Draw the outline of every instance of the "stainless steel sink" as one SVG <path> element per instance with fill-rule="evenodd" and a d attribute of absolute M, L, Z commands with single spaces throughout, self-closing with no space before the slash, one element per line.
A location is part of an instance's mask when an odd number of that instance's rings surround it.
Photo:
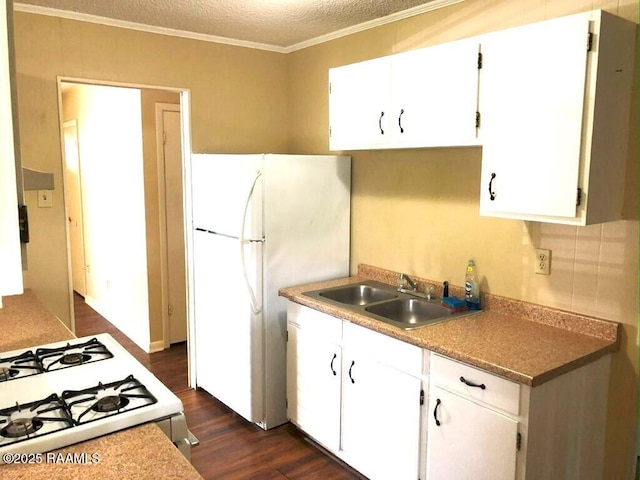
<path fill-rule="evenodd" d="M 374 281 L 364 281 L 364 282 L 306 292 L 304 295 L 345 308 L 351 311 L 395 326 L 403 329 L 409 330 L 479 312 L 477 311 L 452 312 L 448 309 L 441 306 L 439 299 L 426 300 L 396 290 L 393 286 Z"/>
<path fill-rule="evenodd" d="M 340 303 L 351 305 L 365 305 L 373 303 L 397 298 L 397 294 L 387 290 L 364 284 L 356 284 L 318 292 L 319 296 L 333 300 Z"/>
<path fill-rule="evenodd" d="M 380 303 L 366 307 L 365 311 L 392 321 L 411 327 L 416 327 L 446 319 L 452 316 L 452 312 L 448 309 L 432 301 L 420 300 L 413 298 L 404 298 L 391 301 Z"/>

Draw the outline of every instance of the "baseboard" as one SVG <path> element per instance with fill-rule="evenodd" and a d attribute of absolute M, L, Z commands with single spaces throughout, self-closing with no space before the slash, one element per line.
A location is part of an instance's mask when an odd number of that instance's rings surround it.
<path fill-rule="evenodd" d="M 151 342 L 149 345 L 148 352 L 146 353 L 153 353 L 158 352 L 164 350 L 164 342 L 165 341 L 161 340 L 159 341 Z"/>

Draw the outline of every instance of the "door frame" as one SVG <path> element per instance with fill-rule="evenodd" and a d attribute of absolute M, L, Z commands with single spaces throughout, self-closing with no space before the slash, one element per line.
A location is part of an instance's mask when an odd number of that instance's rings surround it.
<path fill-rule="evenodd" d="M 69 127 L 75 127 L 76 133 L 76 146 L 78 158 L 78 175 L 79 207 L 82 224 L 81 223 L 82 244 L 80 247 L 82 251 L 83 271 L 83 290 L 82 295 L 86 295 L 86 265 L 84 233 L 84 216 L 82 178 L 82 174 L 78 130 L 79 127 L 77 118 L 64 122 L 62 127 L 63 135 L 63 176 L 65 179 L 64 198 L 65 204 L 65 217 L 69 219 L 69 200 L 67 196 L 69 190 L 66 181 L 66 174 L 68 167 L 66 155 L 66 143 L 64 135 L 65 129 Z M 70 272 L 73 272 L 73 259 L 71 254 L 69 257 Z M 69 246 L 71 249 L 70 238 L 70 226 L 67 224 L 67 235 L 69 239 Z M 70 279 L 73 291 L 73 274 Z M 74 326 L 75 329 L 75 321 Z"/>
<path fill-rule="evenodd" d="M 181 112 L 180 105 L 156 102 L 155 109 L 156 147 L 158 179 L 158 199 L 159 213 L 160 239 L 159 245 L 160 249 L 160 256 L 161 274 L 160 278 L 161 290 L 163 338 L 165 348 L 170 348 L 170 329 L 169 306 L 168 254 L 167 227 L 167 200 L 165 195 L 166 191 L 165 172 L 164 144 L 163 133 L 163 114 L 165 111 L 176 112 Z M 188 339 L 189 326 L 187 321 L 187 337 Z"/>
<path fill-rule="evenodd" d="M 107 86 L 142 89 L 155 89 L 176 92 L 180 94 L 180 116 L 182 143 L 182 162 L 185 217 L 185 230 L 187 245 L 191 244 L 193 236 L 191 230 L 186 226 L 191 225 L 191 198 L 186 192 L 190 192 L 191 184 L 190 179 L 191 165 L 190 160 L 192 148 L 191 143 L 190 106 L 191 90 L 188 88 L 127 82 L 116 82 L 112 81 L 59 75 L 57 79 L 59 131 L 59 138 L 62 143 L 64 132 L 63 126 L 64 122 L 62 96 L 62 83 L 77 83 L 91 85 Z M 187 304 L 187 339 L 188 361 L 188 380 L 190 386 L 195 385 L 195 351 L 191 346 L 194 329 L 193 302 L 188 299 Z M 70 246 L 68 230 L 66 234 L 67 278 L 69 297 L 69 307 L 72 330 L 75 331 L 75 314 L 73 290 L 70 267 Z M 192 258 L 191 249 L 187 247 L 187 271 L 188 285 L 192 285 Z M 61 144 L 61 165 L 64 169 L 64 149 Z M 66 188 L 63 177 L 63 190 Z"/>

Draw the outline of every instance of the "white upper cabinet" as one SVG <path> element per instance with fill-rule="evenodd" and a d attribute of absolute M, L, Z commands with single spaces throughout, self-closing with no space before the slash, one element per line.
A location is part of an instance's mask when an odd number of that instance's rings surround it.
<path fill-rule="evenodd" d="M 599 10 L 577 14 L 336 68 L 329 70 L 330 92 L 329 98 L 330 150 L 483 146 L 482 159 L 480 215 L 574 225 L 585 225 L 621 219 L 624 190 L 634 58 L 636 24 Z"/>
<path fill-rule="evenodd" d="M 336 68 L 329 70 L 330 93 L 329 98 L 330 132 L 330 149 L 335 150 L 456 146 L 476 144 L 476 120 L 478 85 L 478 58 L 479 42 L 471 39 L 444 44 Z"/>
<path fill-rule="evenodd" d="M 481 116 L 480 139 L 483 146 L 480 211 L 481 215 L 580 225 L 619 219 L 621 215 L 633 60 L 633 24 L 599 11 L 594 11 L 489 34 L 482 38 L 483 65 L 481 70 L 479 103 Z"/>
<path fill-rule="evenodd" d="M 390 64 L 389 57 L 380 58 L 329 70 L 330 150 L 341 150 L 382 148 L 387 140 L 389 132 L 387 125 L 390 114 Z"/>
<path fill-rule="evenodd" d="M 395 55 L 392 62 L 391 114 L 388 127 L 392 134 L 392 145 L 408 148 L 417 147 L 463 146 L 477 144 L 476 114 L 477 110 L 479 45 L 477 40 L 471 39 L 448 43 Z"/>
<path fill-rule="evenodd" d="M 0 6 L 0 174 L 0 307 L 2 295 L 22 294 L 23 288 L 19 231 L 17 193 L 15 163 L 13 117 L 12 112 L 11 77 L 9 58 L 9 45 L 13 43 L 8 41 L 8 10 L 11 6 L 11 2 L 4 1 Z"/>

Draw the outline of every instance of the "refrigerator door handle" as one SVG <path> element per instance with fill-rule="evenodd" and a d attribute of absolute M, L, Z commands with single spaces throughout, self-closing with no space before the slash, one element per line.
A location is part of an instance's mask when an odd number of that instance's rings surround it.
<path fill-rule="evenodd" d="M 262 305 L 260 305 L 256 297 L 256 295 L 250 283 L 247 272 L 244 248 L 245 244 L 253 242 L 262 242 L 265 240 L 249 240 L 245 239 L 245 228 L 250 202 L 254 192 L 256 185 L 262 174 L 261 170 L 258 170 L 252 184 L 246 199 L 242 219 L 239 242 L 240 252 L 240 257 L 243 277 L 245 282 L 245 285 L 250 297 L 250 302 L 252 310 L 256 315 L 260 313 L 262 309 Z"/>

